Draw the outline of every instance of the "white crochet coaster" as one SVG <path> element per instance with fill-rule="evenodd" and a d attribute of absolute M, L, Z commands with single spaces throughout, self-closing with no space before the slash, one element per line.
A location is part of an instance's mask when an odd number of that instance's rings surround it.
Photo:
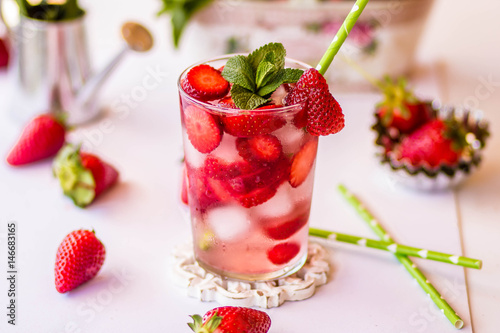
<path fill-rule="evenodd" d="M 297 272 L 287 277 L 272 281 L 264 282 L 244 282 L 227 280 L 208 272 L 195 261 L 191 244 L 180 246 L 175 249 L 173 255 L 174 259 L 172 270 L 175 283 L 186 289 L 188 296 L 196 298 L 202 301 L 215 301 L 220 304 L 235 306 L 269 308 L 278 307 L 286 301 L 297 301 L 307 299 L 314 295 L 316 287 L 326 284 L 330 268 L 327 259 L 327 251 L 320 245 L 316 243 L 309 243 L 307 260 L 304 266 Z"/>

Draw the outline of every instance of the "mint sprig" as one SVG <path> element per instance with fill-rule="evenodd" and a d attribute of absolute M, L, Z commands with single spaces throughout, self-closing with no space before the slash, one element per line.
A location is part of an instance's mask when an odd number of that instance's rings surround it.
<path fill-rule="evenodd" d="M 263 46 L 253 52 L 247 56 L 237 55 L 228 60 L 221 75 L 228 81 L 232 83 L 231 96 L 237 107 L 241 109 L 252 110 L 257 108 L 269 102 L 272 94 L 282 83 L 296 83 L 304 71 L 298 69 L 284 68 L 285 62 L 286 51 L 281 43 L 271 43 Z"/>

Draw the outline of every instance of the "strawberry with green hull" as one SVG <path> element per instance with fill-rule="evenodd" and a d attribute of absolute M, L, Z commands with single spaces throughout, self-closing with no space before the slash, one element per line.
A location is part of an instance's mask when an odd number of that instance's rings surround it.
<path fill-rule="evenodd" d="M 225 306 L 223 307 L 215 308 L 209 311 L 202 317 L 198 315 L 191 316 L 193 323 L 188 323 L 189 327 L 196 333 L 267 333 L 271 325 L 271 319 L 265 312 L 254 309 L 242 307 Z"/>
<path fill-rule="evenodd" d="M 400 79 L 396 82 L 392 82 L 388 76 L 384 82 L 377 82 L 377 86 L 383 93 L 385 99 L 376 106 L 376 115 L 384 127 L 389 128 L 394 128 L 398 130 L 400 134 L 408 134 L 431 119 L 431 109 L 428 101 L 422 101 L 415 96 L 412 91 L 407 88 L 405 79 Z"/>
<path fill-rule="evenodd" d="M 68 144 L 59 152 L 54 162 L 53 170 L 55 175 L 58 179 L 65 195 L 71 198 L 75 204 L 80 207 L 85 207 L 92 203 L 104 192 L 117 183 L 119 175 L 118 171 L 114 167 L 103 161 L 98 157 L 94 155 L 79 151 L 81 149 Z"/>
<path fill-rule="evenodd" d="M 467 143 L 465 139 L 466 131 L 461 124 L 454 120 L 450 120 L 434 119 L 413 132 L 403 139 L 398 147 L 397 145 L 394 153 L 396 158 L 401 161 L 407 160 L 413 167 L 421 167 L 419 166 L 434 168 L 444 165 L 449 166 L 453 166 L 457 164 Z"/>
<path fill-rule="evenodd" d="M 29 122 L 22 132 L 20 137 L 15 145 L 7 156 L 7 162 L 13 166 L 19 166 L 28 164 L 42 160 L 56 155 L 59 150 L 64 146 L 66 131 L 64 124 L 55 117 L 49 114 L 45 114 L 36 117 Z"/>
<path fill-rule="evenodd" d="M 74 289 L 95 277 L 101 268 L 104 262 L 106 253 L 105 248 L 101 241 L 96 237 L 94 231 L 82 230 L 78 230 L 72 232 L 65 237 L 57 250 L 55 266 L 55 282 L 56 288 L 59 293 L 65 293 Z"/>

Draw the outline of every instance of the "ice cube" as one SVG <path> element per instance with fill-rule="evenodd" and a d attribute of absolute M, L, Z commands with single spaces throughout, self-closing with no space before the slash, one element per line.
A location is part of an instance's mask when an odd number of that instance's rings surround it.
<path fill-rule="evenodd" d="M 219 146 L 213 151 L 211 153 L 212 156 L 218 157 L 228 163 L 242 160 L 241 156 L 238 153 L 236 146 L 236 142 L 237 138 L 226 133 L 225 133 Z"/>
<path fill-rule="evenodd" d="M 206 220 L 208 224 L 218 240 L 223 241 L 232 241 L 236 240 L 240 237 L 246 235 L 252 225 L 246 209 L 238 206 L 225 206 L 223 207 L 219 207 L 209 210 L 206 214 Z"/>
<path fill-rule="evenodd" d="M 186 131 L 183 131 L 183 137 L 184 153 L 186 162 L 193 168 L 199 168 L 203 166 L 205 158 L 205 155 L 199 152 L 191 143 L 187 135 Z"/>
<path fill-rule="evenodd" d="M 272 93 L 271 97 L 273 104 L 278 105 L 284 105 L 284 99 L 288 93 L 288 91 L 285 86 L 286 85 L 282 84 Z"/>
<path fill-rule="evenodd" d="M 291 195 L 291 192 L 293 189 L 287 181 L 278 188 L 277 193 L 276 193 L 272 198 L 260 205 L 256 206 L 252 208 L 252 212 L 261 217 L 266 218 L 273 218 L 285 216 L 291 213 L 294 207 L 293 208 L 294 201 Z"/>
<path fill-rule="evenodd" d="M 272 134 L 276 135 L 281 142 L 283 149 L 284 154 L 294 154 L 300 150 L 303 139 L 305 133 L 303 129 L 299 129 L 292 123 L 288 123 L 287 125 L 276 131 Z"/>

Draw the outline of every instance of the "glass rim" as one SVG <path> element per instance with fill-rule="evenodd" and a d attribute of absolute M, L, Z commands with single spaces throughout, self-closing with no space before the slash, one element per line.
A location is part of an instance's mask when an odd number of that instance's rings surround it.
<path fill-rule="evenodd" d="M 238 55 L 243 55 L 247 57 L 248 53 L 232 53 L 204 60 L 196 63 L 183 70 L 177 81 L 177 87 L 181 97 L 189 100 L 189 102 L 196 105 L 209 110 L 212 112 L 225 115 L 229 115 L 256 114 L 260 115 L 277 114 L 287 113 L 296 111 L 299 106 L 302 109 L 304 102 L 287 106 L 282 106 L 270 109 L 259 109 L 247 110 L 230 108 L 211 104 L 210 103 L 198 100 L 185 92 L 181 84 L 181 80 L 189 70 L 196 66 L 212 62 L 229 59 L 231 57 Z M 285 61 L 296 63 L 303 68 L 299 69 L 308 69 L 313 67 L 301 61 L 286 57 Z"/>

